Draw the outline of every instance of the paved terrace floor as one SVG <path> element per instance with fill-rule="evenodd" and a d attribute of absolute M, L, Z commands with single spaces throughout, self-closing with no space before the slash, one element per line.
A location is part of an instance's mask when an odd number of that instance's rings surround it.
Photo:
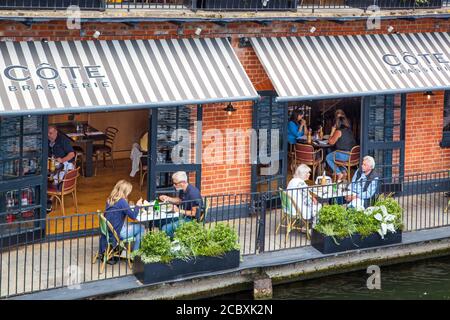
<path fill-rule="evenodd" d="M 80 237 L 68 240 L 48 240 L 42 243 L 14 248 L 8 251 L 3 250 L 0 256 L 1 275 L 0 282 L 0 297 L 2 297 L 60 287 L 68 285 L 118 277 L 133 274 L 127 266 L 126 261 L 122 260 L 114 265 L 106 265 L 105 273 L 100 273 L 100 263 L 93 263 L 93 257 L 98 249 L 98 236 L 90 236 L 88 237 Z M 450 213 L 446 213 L 448 199 L 441 194 L 428 194 L 423 200 L 416 196 L 400 198 L 399 201 L 404 203 L 406 211 L 404 218 L 405 230 L 410 231 L 429 228 L 431 233 L 439 233 L 440 228 L 434 229 L 438 227 L 450 225 L 449 217 Z M 265 252 L 304 247 L 309 247 L 309 243 L 304 233 L 293 231 L 287 235 L 284 228 L 277 229 L 281 216 L 280 210 L 273 210 L 266 213 Z M 255 217 L 249 217 L 232 219 L 228 223 L 234 227 L 239 233 L 241 245 L 241 252 L 251 260 L 256 252 L 257 221 Z M 206 226 L 211 226 L 213 222 Z"/>

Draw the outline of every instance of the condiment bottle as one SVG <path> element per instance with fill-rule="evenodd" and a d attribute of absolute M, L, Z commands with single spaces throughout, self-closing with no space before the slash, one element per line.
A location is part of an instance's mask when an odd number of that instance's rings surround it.
<path fill-rule="evenodd" d="M 322 140 L 323 140 L 323 129 L 324 128 L 320 127 L 319 132 L 319 139 Z"/>
<path fill-rule="evenodd" d="M 307 143 L 310 144 L 312 143 L 312 131 L 310 128 L 307 135 Z"/>
<path fill-rule="evenodd" d="M 325 172 L 323 172 L 321 180 L 321 185 L 323 186 L 327 184 L 327 180 L 325 174 Z"/>

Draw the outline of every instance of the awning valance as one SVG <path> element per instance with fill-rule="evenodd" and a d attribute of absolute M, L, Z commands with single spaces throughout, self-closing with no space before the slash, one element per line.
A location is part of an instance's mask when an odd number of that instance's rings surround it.
<path fill-rule="evenodd" d="M 289 37 L 269 38 L 252 38 L 251 42 L 260 60 L 279 95 L 278 101 L 306 100 L 353 96 L 445 89 L 450 88 L 450 33 L 418 33 L 416 34 L 407 34 L 336 36 Z"/>
<path fill-rule="evenodd" d="M 110 110 L 127 108 L 209 103 L 248 100 L 255 100 L 258 96 L 256 92 L 227 39 L 223 38 L 206 39 L 136 40 L 109 40 L 42 42 L 38 41 L 26 42 L 0 42 L 0 115 L 12 114 L 55 113 Z"/>

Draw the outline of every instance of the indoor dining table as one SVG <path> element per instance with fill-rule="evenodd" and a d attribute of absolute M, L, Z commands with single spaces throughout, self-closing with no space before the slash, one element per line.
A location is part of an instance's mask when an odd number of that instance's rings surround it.
<path fill-rule="evenodd" d="M 85 177 L 89 177 L 93 176 L 93 146 L 96 141 L 100 141 L 104 142 L 106 138 L 106 134 L 103 132 L 91 126 L 85 122 L 69 122 L 65 123 L 61 123 L 55 124 L 59 132 L 61 132 L 72 140 L 72 146 L 78 146 L 84 151 L 85 155 L 85 168 L 84 173 Z"/>

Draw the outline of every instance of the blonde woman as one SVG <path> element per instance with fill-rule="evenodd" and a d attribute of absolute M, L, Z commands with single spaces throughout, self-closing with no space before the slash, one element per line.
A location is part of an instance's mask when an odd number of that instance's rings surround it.
<path fill-rule="evenodd" d="M 296 203 L 298 208 L 301 212 L 303 219 L 308 220 L 313 219 L 313 222 L 315 222 L 315 218 L 317 214 L 321 208 L 321 204 L 319 204 L 315 198 L 310 195 L 307 188 L 309 186 L 304 182 L 309 179 L 311 168 L 304 164 L 300 164 L 297 168 L 293 177 L 290 181 L 287 187 L 287 192 L 292 198 Z M 296 212 L 291 214 L 297 214 Z"/>
<path fill-rule="evenodd" d="M 133 237 L 136 239 L 133 247 L 133 251 L 139 249 L 141 239 L 146 229 L 141 225 L 137 223 L 135 224 L 127 224 L 127 216 L 135 220 L 139 212 L 139 208 L 142 204 L 142 199 L 139 199 L 135 208 L 131 209 L 128 201 L 128 197 L 131 193 L 132 189 L 131 183 L 125 180 L 121 180 L 117 182 L 107 200 L 106 204 L 105 217 L 111 224 L 121 239 Z M 101 243 L 101 252 L 103 252 L 106 247 L 106 237 L 103 240 L 103 247 Z M 110 233 L 110 240 L 115 238 Z"/>

